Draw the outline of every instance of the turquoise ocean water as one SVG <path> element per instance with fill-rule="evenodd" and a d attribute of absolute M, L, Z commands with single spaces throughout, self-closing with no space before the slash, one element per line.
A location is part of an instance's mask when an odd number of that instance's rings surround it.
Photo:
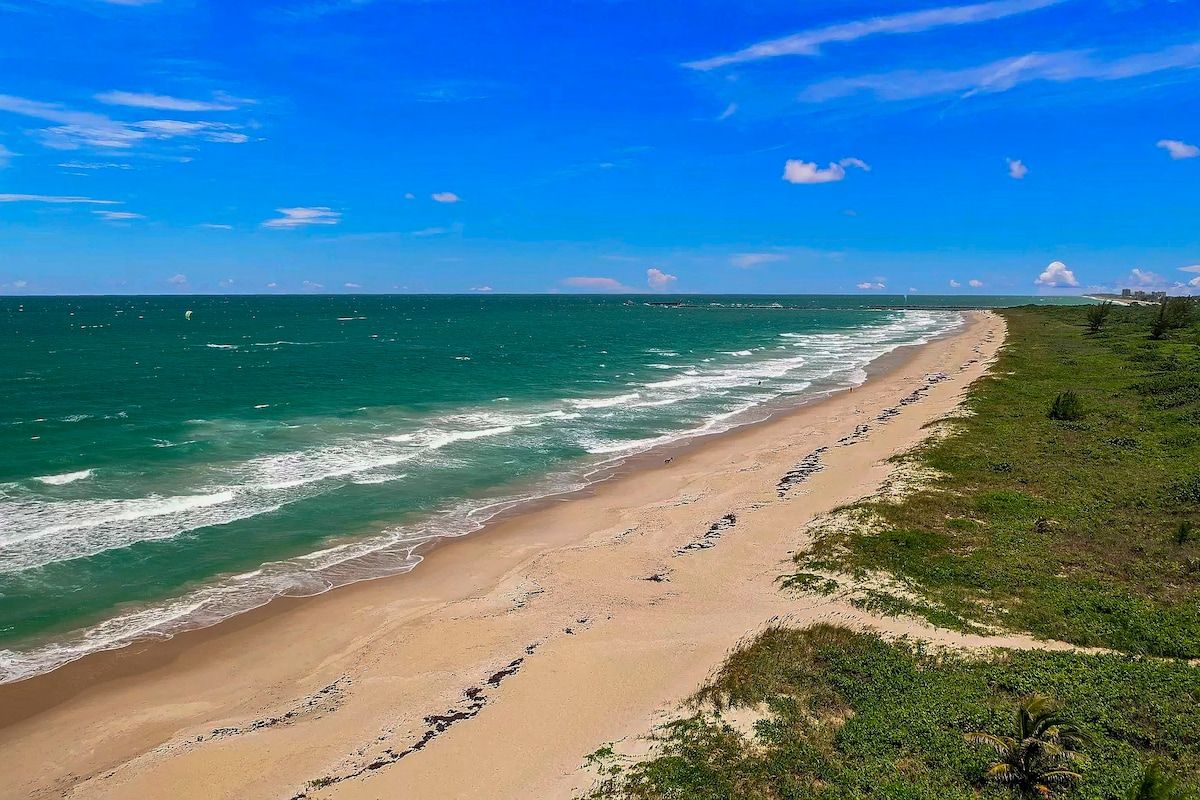
<path fill-rule="evenodd" d="M 933 308 L 962 298 L 921 298 L 927 308 L 899 308 L 901 298 L 869 298 L 883 309 L 865 309 L 863 297 L 686 298 L 688 309 L 645 305 L 646 298 L 574 296 L 242 296 L 234 297 L 0 298 L 4 337 L 0 415 L 0 683 L 53 668 L 90 651 L 217 621 L 281 595 L 312 595 L 339 584 L 412 569 L 428 541 L 477 531 L 490 516 L 527 500 L 583 486 L 618 460 L 666 442 L 761 419 L 772 409 L 863 381 L 868 362 L 900 346 L 925 341 L 961 325 L 960 313 Z M 983 305 L 1011 305 L 1028 299 L 978 298 Z"/>

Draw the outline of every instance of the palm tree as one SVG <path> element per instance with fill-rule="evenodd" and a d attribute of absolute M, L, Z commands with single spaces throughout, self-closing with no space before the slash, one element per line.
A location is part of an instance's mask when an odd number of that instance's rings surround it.
<path fill-rule="evenodd" d="M 1049 798 L 1058 790 L 1068 788 L 1082 776 L 1067 767 L 1082 758 L 1079 748 L 1088 742 L 1087 736 L 1063 714 L 1059 712 L 1051 699 L 1043 696 L 1031 696 L 1021 701 L 1016 712 L 1016 736 L 997 736 L 985 733 L 971 733 L 966 735 L 967 742 L 989 746 L 1000 756 L 984 774 L 985 780 L 1015 788 L 1027 795 Z"/>
<path fill-rule="evenodd" d="M 1138 783 L 1126 794 L 1126 800 L 1188 800 L 1192 795 L 1178 785 L 1175 779 L 1169 775 L 1157 764 L 1152 764 L 1146 769 Z"/>

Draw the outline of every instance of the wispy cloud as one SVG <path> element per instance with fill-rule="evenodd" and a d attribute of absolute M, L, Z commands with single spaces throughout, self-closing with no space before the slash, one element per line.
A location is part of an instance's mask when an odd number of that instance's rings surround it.
<path fill-rule="evenodd" d="M 856 284 L 856 287 L 861 290 L 884 290 L 887 288 L 884 282 L 880 279 L 876 279 L 875 281 L 866 281 Z"/>
<path fill-rule="evenodd" d="M 11 202 L 33 202 L 53 204 L 84 204 L 107 205 L 119 205 L 121 201 L 106 200 L 75 196 L 60 196 L 25 194 L 0 194 L 0 203 Z"/>
<path fill-rule="evenodd" d="M 473 292 L 487 293 L 493 291 L 492 287 L 488 286 L 481 286 L 477 287 L 473 287 L 469 290 Z"/>
<path fill-rule="evenodd" d="M 717 118 L 718 121 L 727 119 L 735 114 L 738 109 L 738 103 L 730 103 Z"/>
<path fill-rule="evenodd" d="M 8 95 L 0 95 L 0 111 L 7 112 L 57 124 L 36 132 L 42 144 L 53 149 L 70 150 L 86 147 L 113 149 L 128 149 L 141 142 L 186 137 L 214 142 L 237 143 L 247 142 L 249 137 L 239 132 L 239 126 L 220 122 L 166 120 L 118 121 L 103 114 L 73 109 L 57 103 L 49 103 Z"/>
<path fill-rule="evenodd" d="M 234 111 L 249 101 L 222 94 L 215 95 L 213 100 L 206 101 L 182 99 L 169 96 L 149 93 L 137 93 L 122 91 L 109 91 L 94 95 L 94 99 L 107 105 L 187 112 L 218 111 Z"/>
<path fill-rule="evenodd" d="M 1020 159 L 1007 159 L 1009 177 L 1016 179 L 1023 179 L 1029 170 Z"/>
<path fill-rule="evenodd" d="M 985 286 L 984 282 L 978 279 L 972 279 L 968 281 L 969 286 L 973 288 L 981 288 Z"/>
<path fill-rule="evenodd" d="M 455 203 L 460 202 L 463 198 L 452 192 L 436 192 L 431 195 L 432 199 L 440 203 Z"/>
<path fill-rule="evenodd" d="M 596 291 L 634 291 L 629 287 L 624 285 L 615 279 L 607 277 L 571 277 L 563 280 L 562 283 L 567 286 L 574 288 L 586 289 Z"/>
<path fill-rule="evenodd" d="M 344 282 L 344 288 L 353 290 L 362 288 L 361 284 L 353 282 Z"/>
<path fill-rule="evenodd" d="M 16 154 L 6 148 L 4 145 L 0 144 L 0 169 L 8 166 L 11 158 Z"/>
<path fill-rule="evenodd" d="M 1174 46 L 1161 50 L 1106 60 L 1094 56 L 1092 51 L 1080 50 L 1051 53 L 1034 53 L 962 69 L 903 70 L 852 77 L 838 77 L 810 85 L 799 94 L 800 102 L 821 103 L 866 93 L 881 101 L 899 101 L 960 94 L 970 95 L 1005 92 L 1023 84 L 1039 81 L 1062 83 L 1085 79 L 1101 81 L 1110 81 L 1139 77 L 1165 71 L 1200 66 L 1200 42 Z"/>
<path fill-rule="evenodd" d="M 341 213 L 333 210 L 328 207 L 296 207 L 292 208 L 279 208 L 275 210 L 283 216 L 262 222 L 262 227 L 273 228 L 291 228 L 310 225 L 335 225 L 340 221 Z"/>
<path fill-rule="evenodd" d="M 1194 158 L 1200 155 L 1200 147 L 1177 140 L 1169 140 L 1165 139 L 1157 142 L 1157 147 L 1161 148 L 1166 150 L 1172 159 L 1179 160 Z"/>
<path fill-rule="evenodd" d="M 731 257 L 730 262 L 732 266 L 743 269 L 748 269 L 763 264 L 786 260 L 788 256 L 778 253 L 740 253 Z"/>
<path fill-rule="evenodd" d="M 657 291 L 664 291 L 668 289 L 677 281 L 677 276 L 666 273 L 656 268 L 651 268 L 646 271 L 647 279 L 647 283 L 650 289 Z"/>
<path fill-rule="evenodd" d="M 818 56 L 823 45 L 836 42 L 847 43 L 873 36 L 920 33 L 944 27 L 987 22 L 1056 5 L 1066 0 L 994 0 L 996 1 L 962 6 L 951 6 L 870 18 L 832 25 L 758 43 L 735 52 L 685 64 L 692 69 L 709 70 L 730 65 L 792 55 Z"/>
<path fill-rule="evenodd" d="M 96 210 L 92 213 L 107 221 L 124 222 L 135 220 L 145 219 L 144 215 L 132 212 L 122 211 Z"/>
<path fill-rule="evenodd" d="M 186 285 L 188 281 L 187 276 L 181 273 L 178 273 L 166 279 L 166 282 L 173 285 L 180 286 Z"/>
<path fill-rule="evenodd" d="M 794 184 L 819 184 L 837 182 L 846 179 L 846 167 L 855 167 L 869 172 L 870 167 L 860 159 L 854 158 L 846 158 L 838 162 L 832 163 L 826 168 L 819 168 L 815 162 L 805 162 L 801 160 L 786 160 L 783 179 Z"/>
<path fill-rule="evenodd" d="M 233 226 L 228 224 L 201 223 L 198 227 L 207 229 L 228 230 L 232 230 Z"/>
<path fill-rule="evenodd" d="M 64 169 L 81 170 L 91 170 L 114 169 L 129 170 L 134 168 L 131 164 L 115 163 L 93 162 L 69 161 L 70 162 L 59 163 L 57 166 Z"/>

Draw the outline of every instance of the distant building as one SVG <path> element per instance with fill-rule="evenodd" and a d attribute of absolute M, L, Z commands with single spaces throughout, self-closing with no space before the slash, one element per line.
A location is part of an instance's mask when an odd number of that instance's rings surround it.
<path fill-rule="evenodd" d="M 1121 290 L 1121 297 L 1129 300 L 1147 302 L 1161 302 L 1167 298 L 1167 291 L 1160 291 L 1148 292 L 1141 290 L 1134 290 L 1127 288 Z"/>

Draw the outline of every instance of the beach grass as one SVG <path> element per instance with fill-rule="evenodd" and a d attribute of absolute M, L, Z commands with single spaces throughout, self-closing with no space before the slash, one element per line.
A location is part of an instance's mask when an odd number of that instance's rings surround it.
<path fill-rule="evenodd" d="M 1097 800 L 1124 797 L 1150 764 L 1160 764 L 1187 789 L 1199 789 L 1200 689 L 1196 669 L 1182 662 L 1043 651 L 1007 651 L 984 658 L 932 650 L 911 642 L 889 643 L 875 636 L 826 625 L 803 629 L 771 628 L 734 653 L 691 702 L 692 713 L 658 730 L 659 744 L 651 758 L 622 766 L 616 761 L 587 797 L 636 800 L 756 798 L 901 798 L 920 800 L 1016 796 L 1004 787 L 986 785 L 981 779 L 996 754 L 966 740 L 967 733 L 1010 734 L 1016 705 L 1032 693 L 1048 696 L 1089 736 L 1083 760 L 1073 765 L 1082 777 L 1069 796 Z M 725 721 L 730 708 L 759 708 L 761 717 L 749 732 Z"/>
<path fill-rule="evenodd" d="M 662 799 L 903 798 L 907 800 L 1017 797 L 1021 792 L 984 779 L 997 753 L 968 741 L 967 734 L 1008 735 L 1021 700 L 1045 695 L 1087 734 L 1077 781 L 1052 795 L 1104 800 L 1134 796 L 1145 776 L 1178 779 L 1180 798 L 1200 795 L 1200 668 L 1187 660 L 1200 657 L 1200 447 L 1200 326 L 1191 309 L 1175 309 L 1167 330 L 1156 308 L 1109 308 L 1098 326 L 1085 307 L 1028 307 L 1003 311 L 1009 336 L 989 376 L 973 384 L 960 414 L 938 423 L 940 434 L 897 460 L 920 481 L 835 511 L 827 524 L 815 524 L 813 546 L 797 553 L 795 572 L 781 580 L 782 591 L 837 595 L 877 614 L 924 617 L 938 626 L 978 632 L 1001 629 L 1034 634 L 1108 652 L 1009 650 L 967 654 L 823 624 L 803 629 L 771 627 L 738 648 L 688 704 L 682 717 L 657 729 L 650 757 L 623 760 L 609 749 L 589 798 Z"/>
<path fill-rule="evenodd" d="M 797 576 L 832 573 L 860 576 L 885 572 L 906 589 L 904 596 L 876 590 L 856 597 L 858 605 L 876 611 L 924 615 L 938 625 L 972 629 L 981 624 L 1130 653 L 1187 658 L 1200 658 L 1200 537 L 1190 533 L 1200 519 L 1200 329 L 1194 321 L 1173 328 L 1163 339 L 1152 339 L 1157 310 L 1143 307 L 1113 308 L 1099 332 L 1090 332 L 1086 307 L 1025 307 L 1002 311 L 1010 332 L 992 373 L 972 388 L 963 415 L 947 422 L 952 432 L 901 458 L 937 477 L 903 499 L 867 498 L 848 511 L 872 518 L 872 525 L 836 525 L 820 530 L 812 547 L 797 554 Z"/>

